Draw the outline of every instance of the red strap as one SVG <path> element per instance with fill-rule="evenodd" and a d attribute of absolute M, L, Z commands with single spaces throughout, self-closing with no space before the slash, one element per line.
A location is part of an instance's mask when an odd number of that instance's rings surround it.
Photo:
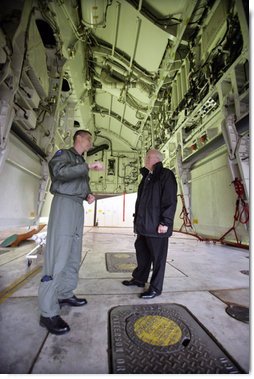
<path fill-rule="evenodd" d="M 235 221 L 238 221 L 243 224 L 247 224 L 249 220 L 249 209 L 248 204 L 246 204 L 243 198 L 245 194 L 244 189 L 244 187 L 240 180 L 238 178 L 234 178 L 236 179 L 232 182 L 234 185 L 236 193 L 238 196 L 236 203 L 235 215 L 234 216 Z M 240 204 L 242 208 L 241 213 L 240 211 Z"/>
<path fill-rule="evenodd" d="M 244 187 L 240 180 L 238 178 L 234 178 L 236 179 L 232 182 L 234 184 L 235 190 L 239 198 L 242 198 L 244 195 Z"/>

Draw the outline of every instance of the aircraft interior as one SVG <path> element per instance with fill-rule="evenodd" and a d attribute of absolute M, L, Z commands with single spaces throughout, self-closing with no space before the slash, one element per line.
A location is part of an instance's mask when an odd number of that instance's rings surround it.
<path fill-rule="evenodd" d="M 250 238 L 249 203 L 250 199 L 249 66 L 249 1 L 242 0 L 2 0 L 0 18 L 0 327 L 0 374 L 187 374 L 250 373 L 249 276 L 250 265 L 249 250 Z M 63 306 L 61 312 L 71 326 L 71 332 L 62 336 L 53 335 L 39 325 L 37 294 L 42 272 L 49 214 L 53 196 L 50 191 L 51 179 L 48 164 L 56 152 L 73 147 L 73 136 L 79 130 L 89 130 L 94 143 L 84 156 L 86 163 L 103 162 L 103 171 L 89 171 L 90 183 L 95 199 L 93 204 L 84 203 L 85 223 L 77 296 L 85 296 L 89 304 L 80 308 Z M 163 155 L 163 165 L 174 173 L 177 183 L 177 205 L 172 236 L 169 241 L 163 293 L 151 300 L 139 299 L 140 289 L 122 286 L 121 279 L 129 279 L 136 264 L 133 216 L 145 155 L 149 149 L 158 149 Z"/>

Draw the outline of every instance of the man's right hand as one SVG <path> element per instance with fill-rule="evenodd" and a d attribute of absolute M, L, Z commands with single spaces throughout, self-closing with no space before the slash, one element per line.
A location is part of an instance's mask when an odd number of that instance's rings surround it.
<path fill-rule="evenodd" d="M 89 169 L 97 171 L 102 171 L 104 170 L 104 166 L 102 162 L 98 161 L 97 161 L 93 163 L 89 163 L 88 165 Z"/>

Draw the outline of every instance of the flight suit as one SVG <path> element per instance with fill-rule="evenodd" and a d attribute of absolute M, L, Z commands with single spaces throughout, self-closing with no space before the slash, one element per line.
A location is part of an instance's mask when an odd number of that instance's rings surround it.
<path fill-rule="evenodd" d="M 73 296 L 73 290 L 77 287 L 78 277 L 78 273 L 81 259 L 84 218 L 84 213 L 83 202 L 91 192 L 89 184 L 89 168 L 83 157 L 72 148 L 57 151 L 49 163 L 49 169 L 52 183 L 49 191 L 54 195 L 51 206 L 47 231 L 46 245 L 44 259 L 43 275 L 39 286 L 38 299 L 41 315 L 45 317 L 53 317 L 60 313 L 59 299 L 66 299 Z"/>

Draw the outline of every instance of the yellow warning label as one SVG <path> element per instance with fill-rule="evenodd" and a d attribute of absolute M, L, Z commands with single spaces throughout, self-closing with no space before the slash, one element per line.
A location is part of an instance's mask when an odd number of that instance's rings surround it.
<path fill-rule="evenodd" d="M 157 346 L 167 346 L 175 344 L 180 341 L 182 334 L 181 329 L 177 323 L 172 320 L 162 316 L 152 315 L 146 315 L 148 316 L 143 316 L 136 320 L 134 324 L 134 331 L 139 339 L 149 344 Z"/>
<path fill-rule="evenodd" d="M 115 256 L 113 257 L 118 258 L 124 258 L 122 259 L 126 258 L 129 258 L 131 256 L 129 254 L 123 253 L 118 253 L 120 254 L 117 253 L 113 255 Z"/>
<path fill-rule="evenodd" d="M 118 267 L 119 270 L 134 270 L 136 266 L 135 264 L 129 263 L 121 263 L 123 264 L 119 264 Z"/>

